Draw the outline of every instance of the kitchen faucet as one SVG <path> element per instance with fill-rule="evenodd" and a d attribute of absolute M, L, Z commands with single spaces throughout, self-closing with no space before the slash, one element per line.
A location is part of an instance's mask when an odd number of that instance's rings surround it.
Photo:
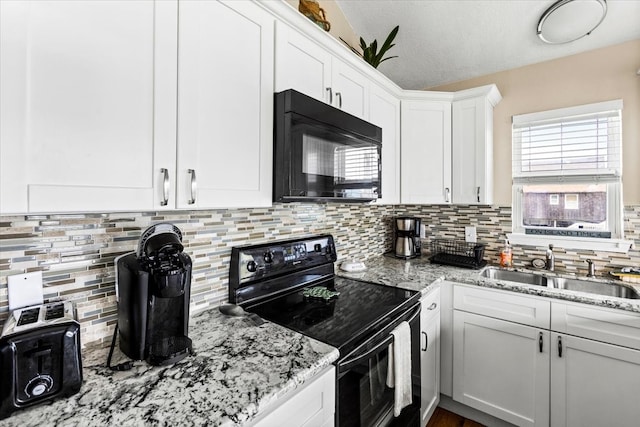
<path fill-rule="evenodd" d="M 590 259 L 586 259 L 588 260 L 584 261 L 588 263 L 588 272 L 587 277 L 595 277 L 595 267 L 594 262 Z"/>
<path fill-rule="evenodd" d="M 553 251 L 553 245 L 549 243 L 549 248 L 546 252 L 546 269 L 549 271 L 554 271 L 555 265 L 555 257 Z"/>

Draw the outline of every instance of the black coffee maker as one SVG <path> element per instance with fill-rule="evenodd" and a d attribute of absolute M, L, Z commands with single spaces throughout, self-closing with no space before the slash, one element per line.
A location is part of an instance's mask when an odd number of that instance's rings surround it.
<path fill-rule="evenodd" d="M 167 223 L 159 223 L 148 228 L 141 236 L 137 251 L 116 258 L 116 292 L 118 304 L 118 326 L 120 337 L 119 343 L 121 351 L 130 358 L 136 360 L 146 360 L 153 365 L 165 365 L 174 363 L 182 359 L 192 352 L 192 341 L 187 337 L 188 327 L 192 265 L 190 257 L 183 252 L 182 233 L 175 225 Z"/>

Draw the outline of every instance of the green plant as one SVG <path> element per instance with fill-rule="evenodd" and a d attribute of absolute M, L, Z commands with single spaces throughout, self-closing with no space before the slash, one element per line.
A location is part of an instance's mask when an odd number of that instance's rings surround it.
<path fill-rule="evenodd" d="M 396 26 L 390 33 L 381 47 L 379 53 L 377 50 L 377 40 L 375 40 L 370 44 L 368 46 L 362 37 L 360 37 L 360 46 L 362 49 L 362 56 L 364 60 L 375 68 L 377 68 L 379 64 L 389 59 L 398 57 L 396 56 L 391 56 L 383 59 L 384 54 L 396 44 L 392 44 L 398 32 L 400 26 Z"/>

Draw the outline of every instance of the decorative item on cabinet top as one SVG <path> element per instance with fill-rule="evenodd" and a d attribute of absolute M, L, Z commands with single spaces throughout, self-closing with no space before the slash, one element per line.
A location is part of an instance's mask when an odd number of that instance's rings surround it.
<path fill-rule="evenodd" d="M 360 37 L 360 45 L 362 52 L 350 45 L 347 41 L 340 37 L 340 40 L 344 43 L 357 55 L 362 57 L 367 63 L 376 68 L 380 65 L 380 63 L 386 60 L 399 57 L 397 56 L 391 56 L 383 59 L 384 54 L 396 44 L 392 44 L 399 30 L 399 26 L 396 26 L 390 33 L 378 52 L 377 49 L 377 39 L 375 39 L 368 46 L 362 37 Z"/>
<path fill-rule="evenodd" d="M 326 18 L 325 10 L 321 8 L 317 0 L 300 0 L 298 10 L 304 15 L 321 28 L 328 32 L 331 27 L 330 22 Z"/>

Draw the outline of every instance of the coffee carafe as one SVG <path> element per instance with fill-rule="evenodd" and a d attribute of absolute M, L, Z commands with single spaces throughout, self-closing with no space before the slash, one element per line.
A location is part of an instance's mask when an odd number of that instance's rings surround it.
<path fill-rule="evenodd" d="M 116 259 L 116 293 L 118 304 L 118 327 L 120 334 L 119 347 L 125 355 L 135 360 L 146 360 L 153 365 L 165 365 L 177 362 L 192 352 L 192 344 L 187 335 L 188 327 L 192 263 L 190 257 L 183 252 L 182 235 L 180 231 L 175 225 L 167 223 L 159 223 L 148 228 L 141 236 L 137 252 L 128 253 Z"/>
<path fill-rule="evenodd" d="M 421 226 L 421 219 L 414 217 L 397 217 L 395 220 L 395 257 L 407 259 L 420 256 L 421 252 L 420 230 Z"/>

